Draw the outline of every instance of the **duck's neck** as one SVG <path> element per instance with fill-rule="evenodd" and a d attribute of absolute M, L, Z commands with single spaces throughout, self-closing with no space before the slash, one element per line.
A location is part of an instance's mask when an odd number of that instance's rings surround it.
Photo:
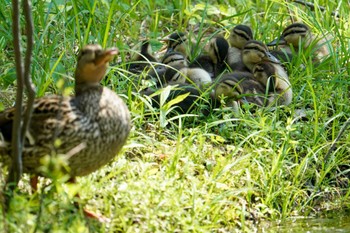
<path fill-rule="evenodd" d="M 104 88 L 99 84 L 101 83 L 76 83 L 75 88 L 75 95 L 77 96 L 81 95 L 89 90 L 97 89 L 98 90 Z"/>

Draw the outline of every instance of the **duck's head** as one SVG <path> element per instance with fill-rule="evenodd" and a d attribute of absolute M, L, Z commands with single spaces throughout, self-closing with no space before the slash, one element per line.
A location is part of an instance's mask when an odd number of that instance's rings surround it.
<path fill-rule="evenodd" d="M 213 62 L 216 64 L 224 62 L 226 58 L 227 58 L 229 45 L 226 39 L 222 37 L 218 36 L 217 37 L 213 37 L 206 46 L 205 49 L 208 54 Z"/>
<path fill-rule="evenodd" d="M 309 37 L 310 33 L 310 29 L 305 24 L 301 23 L 294 23 L 285 28 L 281 36 L 278 38 L 267 44 L 268 46 L 283 45 L 287 45 L 291 44 L 294 48 L 298 48 L 299 47 L 299 43 L 303 42 Z"/>
<path fill-rule="evenodd" d="M 252 31 L 250 27 L 245 25 L 236 25 L 231 32 L 229 39 L 229 42 L 232 47 L 236 47 L 237 48 L 242 49 L 246 42 L 253 39 L 253 35 Z"/>
<path fill-rule="evenodd" d="M 99 45 L 92 44 L 90 45 L 86 45 L 80 52 L 78 56 L 78 60 L 77 67 L 75 72 L 75 76 L 76 84 L 93 83 L 98 83 L 102 80 L 105 75 L 109 63 L 113 58 L 114 56 L 118 54 L 118 50 L 116 48 L 104 49 Z"/>
<path fill-rule="evenodd" d="M 275 63 L 280 63 L 280 61 L 269 52 L 267 46 L 263 43 L 259 41 L 253 40 L 249 40 L 244 46 L 242 52 L 242 60 L 244 64 L 248 69 L 252 71 L 255 64 L 256 65 L 257 64 L 265 61 Z"/>

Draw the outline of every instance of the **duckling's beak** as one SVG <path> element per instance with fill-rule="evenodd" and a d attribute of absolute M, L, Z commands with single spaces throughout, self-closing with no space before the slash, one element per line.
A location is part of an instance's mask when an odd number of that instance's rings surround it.
<path fill-rule="evenodd" d="M 266 56 L 267 55 L 264 60 L 267 61 L 274 63 L 275 63 L 279 64 L 280 62 L 280 60 L 279 60 L 269 52 L 266 52 Z"/>
<path fill-rule="evenodd" d="M 110 48 L 105 50 L 96 56 L 95 61 L 96 66 L 99 66 L 107 63 L 111 61 L 115 55 L 117 55 L 119 51 L 118 50 L 117 48 Z"/>
<path fill-rule="evenodd" d="M 164 54 L 168 54 L 174 51 L 174 49 L 170 47 L 166 50 L 166 53 Z"/>
<path fill-rule="evenodd" d="M 284 45 L 288 44 L 287 43 L 284 38 L 283 36 L 280 37 L 275 39 L 266 45 L 269 46 Z"/>

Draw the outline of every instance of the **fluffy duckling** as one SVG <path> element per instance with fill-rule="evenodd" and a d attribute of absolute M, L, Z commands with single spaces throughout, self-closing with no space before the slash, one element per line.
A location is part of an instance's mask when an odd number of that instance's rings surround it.
<path fill-rule="evenodd" d="M 229 44 L 225 38 L 221 37 L 217 36 L 219 37 L 213 37 L 206 46 L 205 50 L 207 53 L 207 55 L 201 55 L 194 60 L 189 66 L 190 67 L 197 67 L 201 68 L 205 70 L 210 74 L 212 78 L 214 78 L 219 74 L 223 72 L 226 67 L 226 63 L 225 63 L 228 53 Z"/>
<path fill-rule="evenodd" d="M 187 37 L 184 33 L 180 32 L 174 32 L 176 33 L 172 33 L 165 41 L 167 42 L 167 49 L 166 54 L 172 52 L 179 52 L 187 56 L 187 48 L 188 50 L 187 41 Z"/>
<path fill-rule="evenodd" d="M 40 161 L 43 156 L 54 154 L 71 154 L 68 159 L 69 169 L 68 174 L 72 177 L 88 175 L 108 163 L 115 157 L 127 140 L 131 127 L 129 110 L 121 98 L 108 88 L 101 86 L 100 82 L 105 75 L 109 62 L 117 53 L 116 48 L 103 50 L 100 45 L 86 45 L 80 52 L 75 73 L 75 96 L 70 97 L 60 96 L 46 96 L 35 100 L 32 118 L 27 132 L 29 136 L 24 145 L 22 158 L 23 164 L 23 172 L 40 175 L 38 169 L 41 165 Z M 15 108 L 9 108 L 0 113 L 0 129 L 5 141 L 4 147 L 0 147 L 0 160 L 4 161 L 5 165 L 9 165 L 11 161 L 11 140 L 14 115 Z M 56 145 L 58 140 L 60 145 Z"/>
<path fill-rule="evenodd" d="M 149 67 L 151 63 L 156 63 L 157 61 L 157 59 L 153 56 L 152 55 L 151 48 L 150 44 L 148 40 L 146 40 L 142 42 L 141 49 L 140 53 L 138 53 L 132 58 L 130 63 L 127 68 L 131 73 L 139 74 L 143 72 L 145 69 Z"/>
<path fill-rule="evenodd" d="M 263 62 L 254 66 L 253 71 L 254 78 L 264 86 L 265 86 L 269 94 L 269 104 L 285 105 L 289 105 L 292 101 L 292 88 L 287 74 L 283 68 L 279 66 L 277 66 L 272 63 L 267 62 Z"/>
<path fill-rule="evenodd" d="M 310 46 L 314 49 L 312 50 L 313 56 L 313 62 L 319 62 L 326 57 L 327 57 L 331 54 L 327 38 L 318 38 L 314 35 L 312 33 L 308 26 L 302 23 L 293 23 L 284 29 L 281 36 L 268 44 L 268 46 L 273 46 L 278 45 L 282 51 L 284 51 L 288 54 L 292 54 L 293 52 L 290 47 L 290 45 L 292 46 L 294 51 L 299 52 L 299 48 L 308 49 Z"/>
<path fill-rule="evenodd" d="M 227 105 L 237 111 L 240 103 L 245 102 L 251 103 L 260 106 L 265 106 L 268 104 L 268 100 L 265 94 L 266 90 L 264 86 L 259 82 L 255 80 L 252 74 L 248 72 L 236 72 L 232 73 L 224 74 L 214 88 L 213 94 L 215 99 L 219 100 L 224 97 L 227 98 Z"/>
<path fill-rule="evenodd" d="M 148 73 L 148 77 L 154 79 L 155 79 L 156 83 L 158 87 L 165 85 L 170 78 L 168 73 L 171 73 L 171 76 L 173 76 L 172 70 L 177 69 L 183 68 L 188 66 L 188 62 L 184 54 L 183 54 L 179 52 L 171 52 L 169 53 L 164 55 L 162 59 L 161 64 L 157 64 L 156 66 L 152 67 Z M 169 78 L 164 78 L 164 77 L 168 77 Z"/>
<path fill-rule="evenodd" d="M 199 68 L 193 68 L 178 66 L 176 66 L 172 68 L 168 68 L 164 75 L 164 81 L 169 84 L 185 84 L 183 83 L 193 84 L 199 88 L 204 89 L 209 86 L 212 82 L 212 80 L 208 72 L 203 69 Z"/>
<path fill-rule="evenodd" d="M 291 62 L 294 56 L 293 55 L 293 54 L 285 50 L 277 49 L 273 49 L 275 50 L 270 50 L 270 53 L 280 61 L 282 62 L 280 63 L 286 64 Z"/>
<path fill-rule="evenodd" d="M 183 53 L 179 52 L 169 52 L 171 53 L 166 53 L 162 59 L 161 63 L 162 63 L 168 66 L 172 67 L 179 66 L 184 66 L 182 67 L 188 66 L 188 62 L 187 59 Z"/>
<path fill-rule="evenodd" d="M 281 62 L 271 54 L 268 50 L 267 46 L 263 43 L 259 41 L 253 40 L 249 40 L 244 46 L 242 52 L 242 62 L 236 70 L 252 72 L 255 65 L 257 64 L 265 61 L 274 63 L 278 64 Z"/>
<path fill-rule="evenodd" d="M 183 100 L 175 104 L 171 107 L 175 107 L 174 110 L 179 113 L 182 114 L 188 113 L 196 107 L 196 103 L 201 97 L 201 92 L 196 88 L 191 85 L 186 84 L 182 83 L 183 84 L 178 84 L 171 89 L 168 97 L 166 101 L 167 102 L 177 98 L 178 96 L 188 94 Z M 152 102 L 152 107 L 155 108 L 159 108 L 160 106 L 160 95 L 154 95 L 154 94 L 157 90 L 148 89 L 142 92 L 143 95 L 152 96 L 151 98 Z"/>
<path fill-rule="evenodd" d="M 253 35 L 252 31 L 250 27 L 245 25 L 238 25 L 233 28 L 233 29 L 230 35 L 229 40 L 230 47 L 228 51 L 227 62 L 229 66 L 232 70 L 234 70 L 238 67 L 242 60 L 241 53 L 242 55 L 242 50 L 244 46 L 248 41 L 253 39 Z"/>

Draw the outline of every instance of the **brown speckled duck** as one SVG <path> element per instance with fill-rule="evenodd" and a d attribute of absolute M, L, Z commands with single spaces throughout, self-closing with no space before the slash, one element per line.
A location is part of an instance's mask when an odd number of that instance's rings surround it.
<path fill-rule="evenodd" d="M 33 113 L 27 134 L 31 136 L 25 142 L 23 150 L 23 172 L 40 175 L 38 169 L 41 165 L 40 160 L 45 155 L 72 153 L 68 160 L 70 168 L 68 172 L 71 177 L 88 175 L 109 162 L 115 157 L 127 140 L 131 128 L 129 110 L 123 101 L 116 93 L 105 87 L 101 86 L 100 82 L 105 75 L 109 62 L 117 53 L 117 48 L 103 50 L 100 45 L 88 45 L 81 50 L 75 74 L 75 96 L 70 97 L 62 96 L 46 96 L 35 100 Z M 11 162 L 11 138 L 14 113 L 14 108 L 9 108 L 0 113 L 0 129 L 4 140 L 0 145 L 0 160 L 7 165 Z M 56 143 L 59 139 L 60 145 Z"/>

